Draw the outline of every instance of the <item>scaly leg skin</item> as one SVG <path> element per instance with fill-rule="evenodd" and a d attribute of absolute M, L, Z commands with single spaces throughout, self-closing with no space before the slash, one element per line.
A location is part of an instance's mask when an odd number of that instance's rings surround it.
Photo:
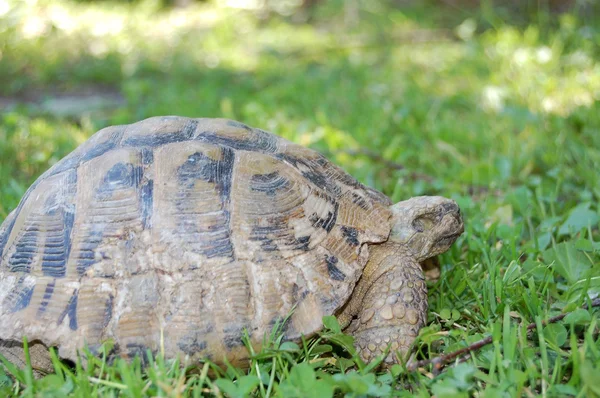
<path fill-rule="evenodd" d="M 54 373 L 54 367 L 47 347 L 38 342 L 29 342 L 29 352 L 34 378 L 40 378 L 50 373 Z M 10 362 L 19 368 L 23 370 L 26 366 L 25 354 L 22 343 L 4 340 L 0 340 L 0 354 L 4 356 Z"/>
<path fill-rule="evenodd" d="M 398 251 L 382 250 L 381 256 L 377 256 L 380 266 L 376 267 L 378 272 L 370 273 L 377 276 L 358 283 L 369 287 L 356 286 L 359 291 L 363 290 L 360 308 L 346 331 L 352 334 L 355 338 L 355 345 L 363 360 L 368 362 L 384 352 L 390 345 L 390 352 L 384 360 L 384 366 L 389 366 L 399 362 L 397 355 L 401 357 L 407 353 L 420 330 L 426 323 L 427 317 L 427 288 L 420 264 Z M 394 267 L 387 267 L 392 261 L 396 263 Z M 348 317 L 347 313 L 342 315 L 343 320 Z"/>

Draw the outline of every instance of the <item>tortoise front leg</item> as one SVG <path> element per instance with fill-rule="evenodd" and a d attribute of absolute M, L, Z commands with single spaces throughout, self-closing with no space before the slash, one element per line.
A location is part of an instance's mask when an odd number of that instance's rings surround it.
<path fill-rule="evenodd" d="M 390 345 L 390 352 L 383 362 L 388 366 L 394 363 L 398 363 L 397 353 L 401 356 L 407 353 L 420 330 L 426 323 L 428 306 L 426 284 L 420 264 L 407 257 L 398 257 L 399 252 L 395 251 L 390 253 L 383 259 L 382 264 L 394 262 L 395 266 L 383 272 L 378 272 L 379 276 L 371 283 L 360 301 L 360 307 L 346 331 L 355 336 L 355 345 L 364 361 L 370 361 L 385 351 Z"/>

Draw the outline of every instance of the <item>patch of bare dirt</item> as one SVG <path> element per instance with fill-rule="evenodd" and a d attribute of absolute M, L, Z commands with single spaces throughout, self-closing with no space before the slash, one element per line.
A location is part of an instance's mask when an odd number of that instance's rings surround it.
<path fill-rule="evenodd" d="M 126 102 L 120 91 L 113 87 L 98 85 L 90 85 L 86 86 L 80 86 L 70 89 L 51 87 L 40 90 L 28 90 L 13 96 L 0 96 L 0 110 L 7 110 L 19 106 L 25 106 L 36 112 L 50 114 L 57 117 L 79 117 L 94 113 L 105 113 L 110 112 L 126 104 Z"/>

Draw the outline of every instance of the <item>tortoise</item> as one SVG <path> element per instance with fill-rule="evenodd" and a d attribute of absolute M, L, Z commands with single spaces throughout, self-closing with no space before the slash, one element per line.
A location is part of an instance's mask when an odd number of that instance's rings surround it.
<path fill-rule="evenodd" d="M 37 371 L 50 371 L 47 347 L 57 347 L 60 358 L 74 360 L 84 345 L 95 353 L 107 339 L 114 343 L 110 356 L 129 358 L 149 352 L 163 352 L 167 358 L 209 359 L 221 364 L 226 360 L 237 366 L 247 365 L 248 354 L 241 340 L 245 330 L 256 348 L 274 325 L 289 316 L 283 330 L 285 340 L 296 340 L 316 334 L 322 327 L 322 316 L 336 315 L 342 328 L 354 336 L 357 350 L 366 362 L 392 347 L 384 362 L 389 365 L 407 352 L 427 317 L 427 290 L 420 263 L 448 250 L 464 229 L 458 204 L 447 198 L 423 195 L 393 204 L 384 194 L 363 185 L 317 152 L 241 123 L 223 119 L 198 119 L 171 116 L 150 118 L 133 124 L 104 128 L 40 176 L 0 226 L 0 353 L 21 365 L 23 360 L 22 337 L 28 337 Z"/>

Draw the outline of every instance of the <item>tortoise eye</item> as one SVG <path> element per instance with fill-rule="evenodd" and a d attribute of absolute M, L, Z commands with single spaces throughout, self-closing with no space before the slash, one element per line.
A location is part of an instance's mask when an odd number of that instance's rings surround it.
<path fill-rule="evenodd" d="M 412 225 L 415 230 L 419 232 L 422 232 L 431 228 L 434 224 L 434 220 L 429 217 L 428 215 L 424 215 L 417 218 L 413 220 Z"/>

